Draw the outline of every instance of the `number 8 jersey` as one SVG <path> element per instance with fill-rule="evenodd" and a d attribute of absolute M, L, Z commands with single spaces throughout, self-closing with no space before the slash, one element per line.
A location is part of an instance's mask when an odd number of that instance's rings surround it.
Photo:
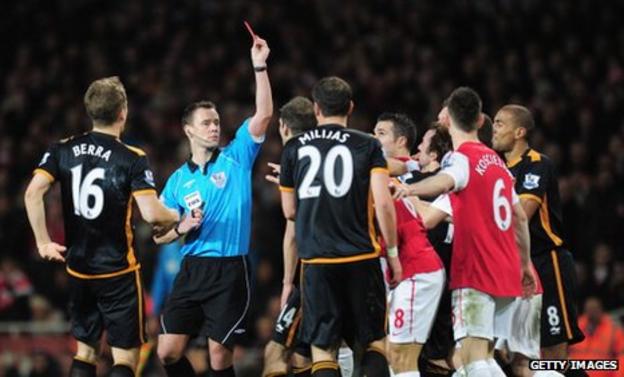
<path fill-rule="evenodd" d="M 504 162 L 495 152 L 479 142 L 465 142 L 455 151 L 446 156 L 442 163 L 441 173 L 450 175 L 455 181 L 454 193 L 450 195 L 453 216 L 454 230 L 453 250 L 451 262 L 450 289 L 473 288 L 496 297 L 514 297 L 522 295 L 521 276 L 521 263 L 518 249 L 516 244 L 513 223 L 513 206 L 519 200 L 514 191 L 514 181 Z"/>
<path fill-rule="evenodd" d="M 374 212 L 370 187 L 370 176 L 377 169 L 387 171 L 386 162 L 379 142 L 370 135 L 338 125 L 323 125 L 292 138 L 286 145 L 281 158 L 280 190 L 285 191 L 292 191 L 296 198 L 296 241 L 300 258 L 306 263 L 345 263 L 378 257 L 380 250 L 375 231 Z"/>
<path fill-rule="evenodd" d="M 33 173 L 45 175 L 51 182 L 60 181 L 61 188 L 65 235 L 67 248 L 67 271 L 72 275 L 79 278 L 100 278 L 116 276 L 139 268 L 133 247 L 132 212 L 132 196 L 155 192 L 152 172 L 149 168 L 146 154 L 141 150 L 124 144 L 114 136 L 96 132 L 90 132 L 52 144 Z"/>

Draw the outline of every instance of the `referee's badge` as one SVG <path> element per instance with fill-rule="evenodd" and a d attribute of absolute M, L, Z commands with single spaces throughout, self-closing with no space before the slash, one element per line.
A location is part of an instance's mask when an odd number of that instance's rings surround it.
<path fill-rule="evenodd" d="M 213 173 L 210 178 L 217 188 L 221 189 L 225 187 L 227 180 L 227 176 L 226 178 L 225 172 L 216 172 L 218 173 Z"/>
<path fill-rule="evenodd" d="M 531 190 L 536 189 L 539 185 L 540 176 L 529 173 L 525 175 L 525 179 L 523 185 L 524 189 Z"/>

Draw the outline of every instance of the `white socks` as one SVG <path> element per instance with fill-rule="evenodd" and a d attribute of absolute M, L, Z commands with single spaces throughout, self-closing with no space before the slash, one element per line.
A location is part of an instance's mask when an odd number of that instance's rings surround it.
<path fill-rule="evenodd" d="M 492 377 L 506 377 L 506 375 L 498 363 L 492 358 L 486 360 L 489 366 L 490 366 L 490 370 L 492 375 Z"/>
<path fill-rule="evenodd" d="M 420 372 L 418 371 L 411 371 L 407 372 L 403 372 L 398 374 L 395 374 L 395 377 L 420 377 Z"/>
<path fill-rule="evenodd" d="M 479 360 L 470 363 L 464 366 L 465 371 L 467 377 L 498 377 L 491 373 L 491 368 L 486 360 Z"/>
<path fill-rule="evenodd" d="M 338 362 L 341 372 L 342 377 L 352 377 L 354 368 L 353 351 L 347 346 L 343 346 L 339 348 L 338 355 Z"/>
<path fill-rule="evenodd" d="M 453 377 L 466 377 L 466 373 L 465 370 L 463 366 L 460 366 L 460 367 L 456 369 L 452 376 Z"/>

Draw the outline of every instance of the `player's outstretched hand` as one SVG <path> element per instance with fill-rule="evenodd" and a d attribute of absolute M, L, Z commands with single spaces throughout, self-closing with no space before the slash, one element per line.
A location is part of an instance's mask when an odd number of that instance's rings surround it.
<path fill-rule="evenodd" d="M 279 175 L 281 171 L 281 166 L 278 164 L 269 162 L 267 164 L 271 170 L 271 174 L 269 174 L 265 175 L 265 179 L 270 182 L 279 185 Z"/>
<path fill-rule="evenodd" d="M 254 67 L 262 67 L 266 65 L 266 61 L 269 55 L 270 51 L 267 42 L 263 39 L 256 35 L 253 40 L 253 44 L 251 50 L 251 56 L 252 62 Z"/>
<path fill-rule="evenodd" d="M 191 214 L 188 214 L 184 216 L 177 227 L 178 233 L 183 235 L 199 227 L 203 219 L 203 211 L 198 208 L 192 210 Z"/>
<path fill-rule="evenodd" d="M 532 268 L 522 268 L 522 278 L 523 298 L 528 298 L 532 297 L 535 293 L 536 289 L 536 279 L 533 272 Z"/>
<path fill-rule="evenodd" d="M 402 184 L 395 181 L 390 181 L 389 187 L 391 191 L 392 196 L 394 200 L 397 200 L 401 198 L 409 196 L 410 191 L 408 185 Z"/>
<path fill-rule="evenodd" d="M 50 242 L 37 247 L 38 251 L 41 257 L 45 260 L 62 262 L 66 262 L 64 257 L 63 254 L 66 250 L 65 246 L 58 244 L 54 242 Z"/>
<path fill-rule="evenodd" d="M 399 259 L 397 255 L 397 257 L 387 257 L 388 264 L 391 270 L 392 275 L 389 284 L 391 288 L 395 287 L 401 282 L 402 278 L 402 267 Z"/>

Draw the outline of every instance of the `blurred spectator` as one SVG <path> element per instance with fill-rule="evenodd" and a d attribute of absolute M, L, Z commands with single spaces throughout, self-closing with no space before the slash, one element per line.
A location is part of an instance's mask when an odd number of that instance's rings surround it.
<path fill-rule="evenodd" d="M 624 332 L 621 327 L 612 320 L 608 314 L 604 313 L 601 301 L 598 297 L 591 297 L 586 300 L 583 314 L 579 318 L 579 326 L 587 338 L 581 343 L 571 346 L 569 351 L 571 359 L 592 360 L 601 360 L 618 359 L 621 366 L 624 361 Z M 588 371 L 589 376 L 623 376 L 622 370 L 611 372 L 594 372 Z"/>
<path fill-rule="evenodd" d="M 9 257 L 4 257 L 0 262 L 0 320 L 4 320 L 17 321 L 30 319 L 29 297 L 33 292 L 31 281 L 25 273 L 18 266 L 14 260 Z"/>

